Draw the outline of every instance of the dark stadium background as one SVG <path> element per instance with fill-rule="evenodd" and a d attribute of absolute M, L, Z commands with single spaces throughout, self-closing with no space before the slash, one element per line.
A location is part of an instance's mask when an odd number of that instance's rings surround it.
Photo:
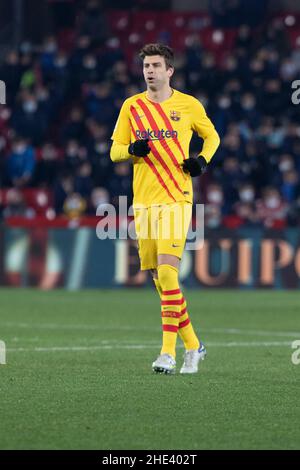
<path fill-rule="evenodd" d="M 176 71 L 172 84 L 177 89 L 194 95 L 202 102 L 220 134 L 221 144 L 206 175 L 194 181 L 195 203 L 205 203 L 205 248 L 185 254 L 182 265 L 181 279 L 187 287 L 298 287 L 300 271 L 299 238 L 300 206 L 300 133 L 299 106 L 292 102 L 292 82 L 300 78 L 300 5 L 293 1 L 193 0 L 72 1 L 2 0 L 0 4 L 0 42 L 1 46 L 0 79 L 6 83 L 6 105 L 0 105 L 0 237 L 1 249 L 0 281 L 5 286 L 36 286 L 46 289 L 64 286 L 68 288 L 143 285 L 148 282 L 145 274 L 140 272 L 135 242 L 100 240 L 96 238 L 96 206 L 110 202 L 118 209 L 118 195 L 126 195 L 131 200 L 131 163 L 112 164 L 109 157 L 110 138 L 121 104 L 125 98 L 145 88 L 137 52 L 147 42 L 163 42 L 173 46 L 176 54 Z M 195 154 L 201 147 L 201 139 L 193 138 L 190 154 Z"/>

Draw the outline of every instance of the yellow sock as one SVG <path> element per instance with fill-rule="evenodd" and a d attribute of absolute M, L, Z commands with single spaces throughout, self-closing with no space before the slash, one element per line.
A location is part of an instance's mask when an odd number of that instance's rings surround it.
<path fill-rule="evenodd" d="M 161 298 L 162 293 L 162 289 L 160 285 L 159 280 L 155 278 L 153 278 L 154 283 L 157 290 L 159 294 L 160 298 Z"/>
<path fill-rule="evenodd" d="M 186 350 L 198 349 L 200 347 L 200 343 L 198 338 L 195 333 L 188 314 L 186 300 L 182 295 L 184 301 L 183 305 L 182 303 L 181 314 L 179 324 L 178 333 L 184 344 Z M 162 289 L 160 285 L 159 280 L 155 278 L 153 278 L 154 283 L 157 290 L 161 299 L 162 295 Z"/>
<path fill-rule="evenodd" d="M 175 358 L 176 354 L 176 344 L 179 322 L 183 300 L 182 297 L 178 282 L 178 270 L 170 265 L 164 264 L 158 266 L 157 270 L 158 272 L 158 278 L 159 284 L 162 290 L 161 297 L 161 311 L 162 317 L 163 339 L 161 354 L 167 353 Z"/>
<path fill-rule="evenodd" d="M 184 344 L 186 350 L 198 349 L 200 347 L 200 343 L 198 338 L 196 335 L 192 325 L 187 311 L 186 301 L 183 295 L 183 301 L 180 320 L 179 323 L 179 328 L 178 332 Z"/>

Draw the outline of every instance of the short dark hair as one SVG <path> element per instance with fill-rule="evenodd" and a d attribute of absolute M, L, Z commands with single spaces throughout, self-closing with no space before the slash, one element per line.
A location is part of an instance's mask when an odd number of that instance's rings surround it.
<path fill-rule="evenodd" d="M 171 67 L 174 68 L 174 53 L 171 47 L 168 46 L 163 44 L 157 43 L 151 43 L 153 44 L 148 44 L 143 47 L 140 51 L 139 55 L 141 59 L 143 59 L 147 56 L 151 56 L 158 55 L 164 57 L 167 69 Z"/>

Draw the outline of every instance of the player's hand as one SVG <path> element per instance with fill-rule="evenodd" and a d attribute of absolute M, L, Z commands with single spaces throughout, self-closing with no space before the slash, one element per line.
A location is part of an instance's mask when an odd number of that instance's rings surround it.
<path fill-rule="evenodd" d="M 182 167 L 185 172 L 189 172 L 192 177 L 198 176 L 206 172 L 207 167 L 207 163 L 204 157 L 202 156 L 198 156 L 200 157 L 191 157 L 185 160 L 184 161 Z"/>
<path fill-rule="evenodd" d="M 149 139 L 140 139 L 142 140 L 138 140 L 133 143 L 130 144 L 128 148 L 128 152 L 132 155 L 136 156 L 137 157 L 144 157 L 148 155 L 151 150 L 148 144 Z"/>

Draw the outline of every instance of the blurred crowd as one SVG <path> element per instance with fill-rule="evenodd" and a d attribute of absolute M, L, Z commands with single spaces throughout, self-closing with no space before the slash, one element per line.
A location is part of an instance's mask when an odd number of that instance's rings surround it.
<path fill-rule="evenodd" d="M 40 46 L 24 42 L 18 50 L 9 50 L 0 68 L 0 76 L 7 86 L 7 106 L 0 106 L 0 185 L 1 190 L 0 211 L 3 218 L 13 215 L 34 216 L 34 210 L 27 206 L 23 195 L 24 189 L 36 188 L 50 199 L 44 207 L 51 207 L 52 215 L 66 214 L 71 217 L 86 214 L 94 214 L 99 204 L 114 203 L 117 207 L 119 195 L 125 195 L 132 201 L 132 166 L 128 162 L 113 164 L 109 157 L 110 139 L 122 102 L 128 97 L 145 89 L 141 64 L 135 59 L 129 60 L 126 48 L 120 38 L 111 30 L 106 11 L 97 0 L 89 0 L 78 15 L 72 47 L 61 48 L 57 36 L 47 36 Z M 235 227 L 246 225 L 279 228 L 298 225 L 300 221 L 300 131 L 299 108 L 291 102 L 291 82 L 300 77 L 300 46 L 292 46 L 284 20 L 277 18 L 254 30 L 243 24 L 237 28 L 233 46 L 220 56 L 202 45 L 201 34 L 194 33 L 187 35 L 184 49 L 177 53 L 175 73 L 172 84 L 174 88 L 193 95 L 201 101 L 220 134 L 221 145 L 205 176 L 194 181 L 195 202 L 205 202 L 206 225 L 211 228 L 222 226 Z M 192 138 L 191 154 L 196 154 L 201 148 L 200 138 Z"/>

